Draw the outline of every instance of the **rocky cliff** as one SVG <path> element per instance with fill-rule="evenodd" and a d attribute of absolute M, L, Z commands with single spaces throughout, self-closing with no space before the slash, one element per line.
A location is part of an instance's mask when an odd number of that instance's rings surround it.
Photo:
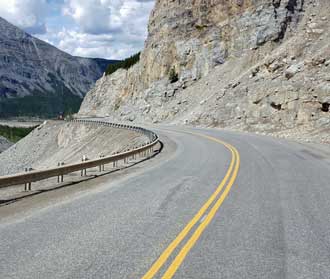
<path fill-rule="evenodd" d="M 120 70 L 109 76 L 101 78 L 85 98 L 80 111 L 80 115 L 108 115 L 115 119 L 144 122 L 167 122 L 231 128 L 289 135 L 292 132 L 301 135 L 317 132 L 324 135 L 323 140 L 329 141 L 330 70 L 330 2 L 325 0 L 198 0 L 158 0 L 151 14 L 149 24 L 149 34 L 139 63 L 128 70 Z M 178 81 L 171 83 L 168 76 L 172 68 L 178 75 Z"/>
<path fill-rule="evenodd" d="M 99 59 L 91 59 L 75 57 L 63 52 L 48 44 L 29 35 L 1 18 L 0 19 L 0 117 L 13 116 L 28 114 L 37 115 L 41 114 L 56 113 L 75 106 L 79 106 L 82 98 L 102 75 L 106 66 L 110 61 Z"/>

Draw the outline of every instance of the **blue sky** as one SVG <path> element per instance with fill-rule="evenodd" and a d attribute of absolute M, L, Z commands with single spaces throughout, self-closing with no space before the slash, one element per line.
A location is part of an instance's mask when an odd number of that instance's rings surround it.
<path fill-rule="evenodd" d="M 143 48 L 143 44 L 147 34 L 147 26 L 149 14 L 154 4 L 154 0 L 0 0 L 0 16 L 17 26 L 37 37 L 54 45 L 60 49 L 74 55 L 86 57 L 96 57 L 117 59 L 121 59 L 139 51 Z"/>

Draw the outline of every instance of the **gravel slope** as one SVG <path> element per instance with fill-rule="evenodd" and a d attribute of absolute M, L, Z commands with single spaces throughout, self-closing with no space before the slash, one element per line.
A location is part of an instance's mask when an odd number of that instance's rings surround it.
<path fill-rule="evenodd" d="M 31 167 L 35 169 L 41 169 L 56 166 L 58 162 L 63 162 L 67 164 L 81 161 L 83 155 L 90 159 L 96 158 L 100 155 L 108 155 L 129 148 L 131 148 L 148 140 L 146 137 L 126 130 L 100 126 L 100 127 L 88 125 L 80 123 L 70 123 L 54 121 L 50 121 L 43 124 L 22 140 L 0 155 L 0 175 L 11 174 L 24 171 L 25 167 Z"/>

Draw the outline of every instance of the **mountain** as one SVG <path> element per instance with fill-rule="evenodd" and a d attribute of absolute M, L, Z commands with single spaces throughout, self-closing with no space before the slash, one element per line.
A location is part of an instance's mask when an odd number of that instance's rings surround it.
<path fill-rule="evenodd" d="M 53 116 L 61 112 L 75 112 L 79 107 L 83 97 L 86 93 L 103 74 L 108 64 L 116 61 L 75 57 L 68 54 L 28 34 L 1 18 L 0 19 L 0 117 L 17 116 L 42 116 L 44 117 Z"/>
<path fill-rule="evenodd" d="M 287 136 L 296 135 L 303 138 L 322 135 L 322 139 L 329 142 L 330 124 L 329 108 L 330 104 L 330 2 L 326 0 L 245 0 L 225 1 L 221 0 L 171 1 L 157 0 L 149 20 L 148 35 L 139 63 L 127 70 L 119 70 L 110 75 L 102 77 L 84 99 L 79 114 L 86 115 L 110 116 L 114 119 L 144 122 L 165 122 L 245 130 Z M 177 73 L 178 81 L 168 78 Z"/>
<path fill-rule="evenodd" d="M 111 60 L 99 58 L 89 58 L 91 59 L 97 63 L 97 64 L 100 68 L 102 72 L 102 74 L 105 72 L 110 64 L 115 64 L 121 61 L 119 60 Z"/>

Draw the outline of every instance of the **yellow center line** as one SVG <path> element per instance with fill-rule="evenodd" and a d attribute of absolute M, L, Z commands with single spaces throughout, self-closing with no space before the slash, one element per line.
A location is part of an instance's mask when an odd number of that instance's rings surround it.
<path fill-rule="evenodd" d="M 240 164 L 240 158 L 238 153 L 236 149 L 234 149 L 237 157 L 237 161 L 233 175 L 224 191 L 220 197 L 214 205 L 203 222 L 200 224 L 191 237 L 187 242 L 173 261 L 165 273 L 162 279 L 171 279 L 174 275 L 183 262 L 186 256 L 196 243 L 206 228 L 210 223 L 219 209 L 226 197 L 228 196 L 229 192 L 235 181 L 237 176 Z"/>
<path fill-rule="evenodd" d="M 157 260 L 151 267 L 148 271 L 141 279 L 150 279 L 154 277 L 154 276 L 165 263 L 172 253 L 176 248 L 184 239 L 195 225 L 201 218 L 218 196 L 221 192 L 232 173 L 237 157 L 239 160 L 239 155 L 235 148 L 228 144 L 222 141 L 215 138 L 200 134 L 193 133 L 187 132 L 187 133 L 195 135 L 206 138 L 213 141 L 217 142 L 223 145 L 230 150 L 232 156 L 230 165 L 228 169 L 224 178 L 219 185 L 216 190 L 193 218 L 179 234 L 170 244 L 164 251 Z M 205 224 L 211 212 L 210 211 L 205 220 L 200 224 Z M 184 258 L 183 257 L 180 264 L 181 264 Z M 176 270 L 179 266 L 175 269 L 174 274 Z M 223 195 L 219 198 L 221 199 Z M 196 242 L 198 238 L 194 241 Z M 235 166 L 239 166 L 239 162 L 238 165 Z M 233 180 L 233 176 L 231 180 Z M 189 252 L 190 248 L 187 253 Z"/>

